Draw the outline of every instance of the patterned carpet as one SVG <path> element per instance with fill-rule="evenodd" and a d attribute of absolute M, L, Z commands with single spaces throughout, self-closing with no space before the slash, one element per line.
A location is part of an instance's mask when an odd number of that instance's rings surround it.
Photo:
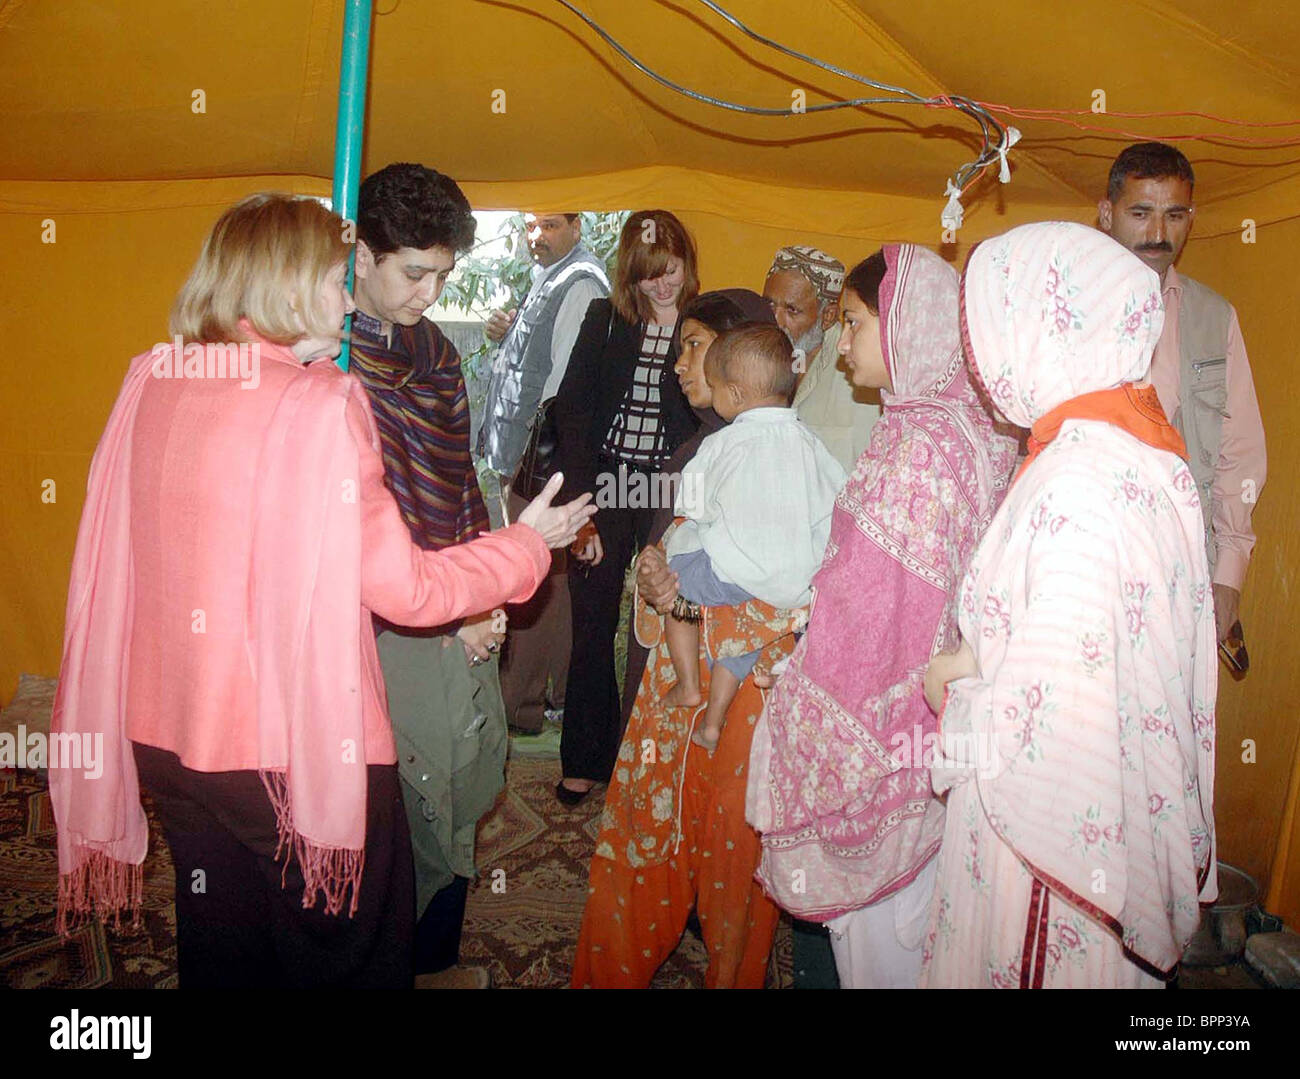
<path fill-rule="evenodd" d="M 54 932 L 57 867 L 56 837 L 45 772 L 0 769 L 0 986 L 12 988 L 170 988 L 176 986 L 176 965 L 173 867 L 150 804 L 145 802 L 151 829 L 150 853 L 145 864 L 141 926 L 135 933 L 107 930 L 96 921 L 81 926 L 64 942 Z"/>
<path fill-rule="evenodd" d="M 498 988 L 553 988 L 567 986 L 585 900 L 588 862 L 593 852 L 602 790 L 574 810 L 559 804 L 552 791 L 561 774 L 558 759 L 515 755 L 509 764 L 507 789 L 480 828 L 479 879 L 471 887 L 461 953 L 462 963 L 488 965 Z M 53 932 L 57 860 L 54 827 L 44 772 L 0 770 L 0 986 L 15 988 L 167 988 L 176 986 L 173 868 L 150 805 L 146 802 L 151 828 L 150 854 L 146 860 L 142 925 L 136 933 L 107 931 L 96 923 L 83 926 L 63 942 Z M 676 953 L 662 967 L 653 985 L 665 988 L 702 987 L 706 960 L 703 943 L 688 929 Z M 791 985 L 791 934 L 783 921 L 769 969 L 769 986 Z"/>
<path fill-rule="evenodd" d="M 462 963 L 488 965 L 497 987 L 553 988 L 567 986 L 585 903 L 588 865 L 595 845 L 604 787 L 575 809 L 563 807 L 553 794 L 561 773 L 559 761 L 514 758 L 510 763 L 507 792 L 479 828 L 479 880 L 471 887 L 461 952 Z M 688 929 L 677 951 L 662 966 L 652 986 L 656 988 L 702 988 L 707 959 L 702 941 Z M 769 987 L 791 985 L 791 938 L 788 923 L 781 923 L 769 968 Z"/>

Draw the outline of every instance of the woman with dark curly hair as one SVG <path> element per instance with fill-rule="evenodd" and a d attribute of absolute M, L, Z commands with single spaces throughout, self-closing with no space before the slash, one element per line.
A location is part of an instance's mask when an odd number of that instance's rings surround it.
<path fill-rule="evenodd" d="M 457 257 L 472 245 L 476 226 L 468 201 L 453 179 L 417 163 L 389 164 L 364 180 L 359 191 L 356 298 L 351 367 L 367 391 L 380 433 L 386 484 L 396 499 L 414 542 L 424 549 L 442 549 L 488 531 L 490 526 L 470 452 L 470 409 L 458 351 L 440 328 L 422 313 L 437 301 Z M 379 619 L 375 627 L 392 720 L 400 748 L 399 769 L 414 853 L 417 910 L 416 973 L 433 986 L 487 987 L 487 968 L 457 966 L 469 881 L 475 874 L 475 835 L 478 822 L 503 788 L 507 729 L 496 658 L 505 636 L 505 614 L 488 608 L 455 623 L 430 629 L 401 628 Z"/>
<path fill-rule="evenodd" d="M 731 288 L 703 293 L 682 307 L 676 338 L 677 359 L 674 368 L 680 387 L 700 424 L 696 432 L 676 450 L 665 467 L 670 476 L 679 477 L 683 467 L 694 457 L 705 437 L 723 427 L 724 422 L 711 407 L 711 393 L 703 371 L 704 358 L 713 341 L 723 333 L 745 322 L 775 322 L 772 307 L 764 298 L 746 288 Z M 622 702 L 623 723 L 626 723 L 637 695 L 648 652 L 633 630 L 628 636 L 626 669 Z M 646 543 L 637 559 L 639 582 L 643 575 L 641 566 L 659 560 L 656 569 L 666 572 L 662 549 L 658 545 L 673 519 L 672 502 L 657 509 Z"/>

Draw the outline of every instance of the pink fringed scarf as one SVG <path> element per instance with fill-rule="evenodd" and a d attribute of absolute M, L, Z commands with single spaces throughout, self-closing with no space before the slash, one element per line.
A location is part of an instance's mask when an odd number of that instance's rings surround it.
<path fill-rule="evenodd" d="M 997 432 L 969 381 L 959 344 L 957 274 L 935 254 L 910 244 L 884 247 L 888 269 L 880 289 L 881 338 L 895 391 L 881 394 L 885 407 L 870 444 L 836 502 L 825 562 L 812 583 L 816 591 L 808 632 L 772 693 L 755 736 L 746 814 L 764 839 L 759 879 L 780 905 L 801 917 L 825 919 L 880 901 L 910 882 L 936 851 L 942 834 L 943 808 L 932 796 L 924 757 L 938 722 L 924 701 L 921 682 L 932 653 L 956 644 L 955 586 L 1006 487 L 1015 456 L 1015 441 Z"/>
<path fill-rule="evenodd" d="M 355 912 L 364 863 L 366 770 L 360 684 L 361 532 L 358 458 L 344 419 L 349 380 L 331 364 L 319 363 L 277 387 L 281 395 L 260 447 L 247 613 L 249 660 L 257 685 L 259 770 L 276 813 L 280 854 L 297 859 L 305 880 L 304 907 L 311 907 L 322 892 L 328 913 Z M 76 769 L 50 768 L 50 792 L 58 827 L 59 880 L 57 929 L 64 933 L 83 916 L 138 918 L 148 833 L 127 726 L 126 704 L 133 612 L 130 475 L 134 422 L 157 356 L 151 352 L 134 358 L 94 458 L 74 557 L 66 616 L 63 660 L 51 727 L 55 732 L 102 737 L 104 768 L 96 779 Z M 299 366 L 289 351 L 261 340 L 261 358 Z M 278 392 L 264 380 L 259 392 Z"/>

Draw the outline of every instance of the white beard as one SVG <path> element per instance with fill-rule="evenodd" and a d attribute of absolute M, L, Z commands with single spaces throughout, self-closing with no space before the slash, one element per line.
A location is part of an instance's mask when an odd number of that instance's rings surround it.
<path fill-rule="evenodd" d="M 797 340 L 792 338 L 792 345 L 795 350 L 802 353 L 806 359 L 811 360 L 820 348 L 824 340 L 825 332 L 818 321 Z"/>

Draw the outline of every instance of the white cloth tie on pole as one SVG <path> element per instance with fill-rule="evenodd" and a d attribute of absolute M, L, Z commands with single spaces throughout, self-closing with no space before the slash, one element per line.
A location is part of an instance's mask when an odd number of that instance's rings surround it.
<path fill-rule="evenodd" d="M 1004 184 L 1009 183 L 1011 178 L 1007 158 L 1007 152 L 1022 138 L 1019 130 L 1013 126 L 1007 126 L 1003 142 L 998 151 L 1000 162 L 999 181 Z"/>
<path fill-rule="evenodd" d="M 945 193 L 948 197 L 948 201 L 941 215 L 941 224 L 944 230 L 950 230 L 954 231 L 960 228 L 963 222 L 963 208 L 960 201 L 961 191 L 949 178 L 947 182 Z"/>

